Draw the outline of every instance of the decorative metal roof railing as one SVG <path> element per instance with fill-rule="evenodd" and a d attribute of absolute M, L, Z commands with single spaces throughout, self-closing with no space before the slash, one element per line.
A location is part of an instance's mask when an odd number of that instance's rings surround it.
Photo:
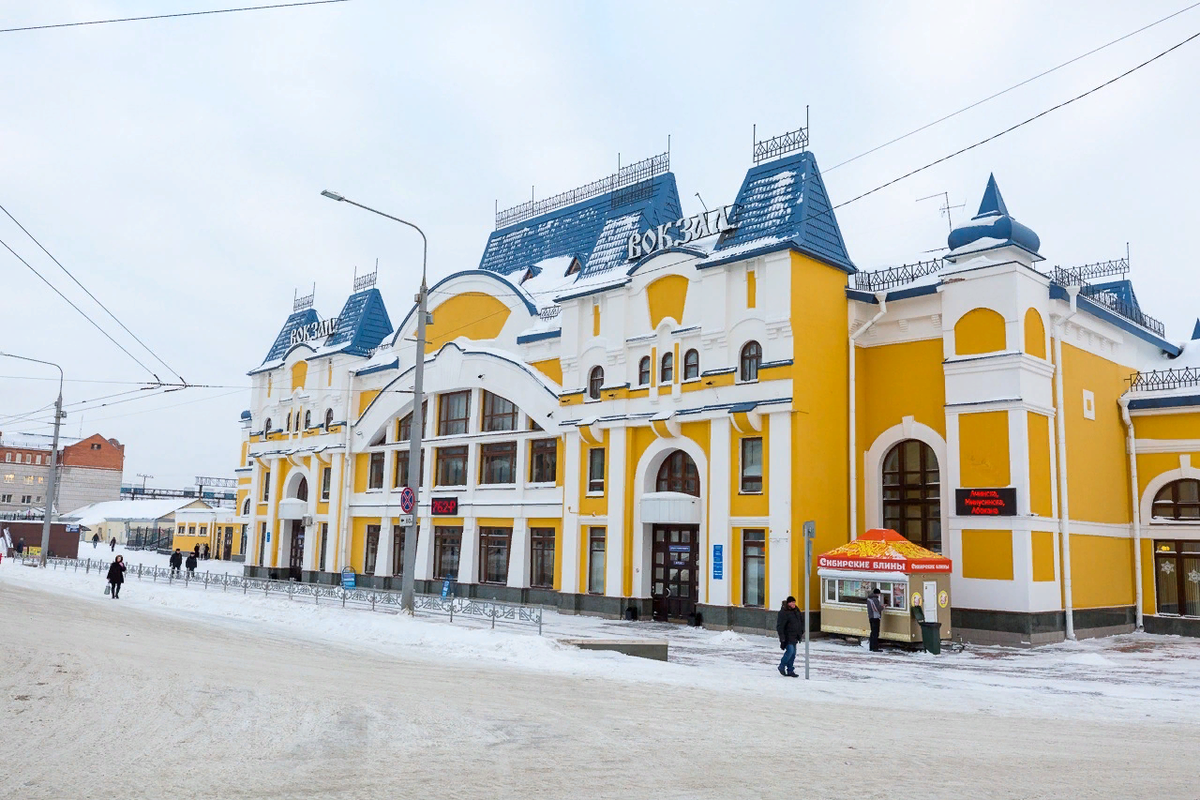
<path fill-rule="evenodd" d="M 1142 312 L 1137 308 L 1121 299 L 1117 294 L 1107 289 L 1085 285 L 1080 288 L 1080 295 L 1116 314 L 1152 332 L 1161 337 L 1165 337 L 1165 327 L 1162 322 Z"/>
<path fill-rule="evenodd" d="M 913 282 L 918 279 L 936 273 L 942 269 L 943 262 L 939 259 L 902 265 L 871 271 L 853 273 L 855 289 L 862 291 L 876 292 Z"/>
<path fill-rule="evenodd" d="M 498 210 L 495 215 L 495 226 L 497 230 L 606 193 L 613 192 L 613 207 L 646 198 L 652 186 L 637 186 L 669 171 L 670 155 L 668 151 L 620 168 L 617 172 L 583 186 L 539 200 L 534 199 L 506 209 Z M 617 193 L 627 187 L 636 187 L 629 192 Z"/>
<path fill-rule="evenodd" d="M 792 131 L 760 141 L 755 138 L 753 145 L 753 163 L 757 164 L 786 154 L 805 150 L 809 144 L 809 130 L 807 126 Z"/>
<path fill-rule="evenodd" d="M 355 293 L 363 291 L 376 285 L 378 270 L 377 264 L 375 270 L 369 273 L 358 275 L 356 266 L 353 281 L 353 289 Z"/>
<path fill-rule="evenodd" d="M 1073 285 L 1085 285 L 1090 281 L 1096 278 L 1127 275 L 1129 271 L 1129 259 L 1118 259 L 1072 267 L 1055 266 L 1050 277 L 1057 283 L 1064 286 Z"/>
<path fill-rule="evenodd" d="M 1177 389 L 1195 386 L 1200 386 L 1200 369 L 1188 367 L 1146 371 L 1134 373 L 1127 380 L 1131 391 L 1149 391 Z"/>
<path fill-rule="evenodd" d="M 313 289 L 307 296 L 298 296 L 298 290 L 294 290 L 293 314 L 294 313 L 313 307 L 315 298 L 315 283 Z"/>
<path fill-rule="evenodd" d="M 538 312 L 539 319 L 544 320 L 550 320 L 556 318 L 561 312 L 561 306 L 557 305 L 553 305 L 540 309 Z"/>

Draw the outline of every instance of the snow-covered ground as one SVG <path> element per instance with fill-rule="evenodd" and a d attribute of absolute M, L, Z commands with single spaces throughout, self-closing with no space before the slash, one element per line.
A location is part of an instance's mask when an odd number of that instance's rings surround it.
<path fill-rule="evenodd" d="M 126 564 L 135 566 L 139 564 L 169 568 L 169 555 L 164 555 L 152 550 L 129 549 L 122 545 L 117 545 L 114 551 L 105 543 L 95 547 L 89 542 L 82 542 L 79 547 L 78 558 L 110 562 L 118 555 L 122 555 Z M 200 559 L 196 569 L 197 573 L 211 572 L 213 574 L 242 574 L 244 565 L 240 562 L 226 561 L 214 559 Z M 188 553 L 183 551 L 182 555 L 186 558 Z"/>

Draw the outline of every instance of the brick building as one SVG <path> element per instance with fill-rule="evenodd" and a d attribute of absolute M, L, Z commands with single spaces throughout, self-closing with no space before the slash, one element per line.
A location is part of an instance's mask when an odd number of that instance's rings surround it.
<path fill-rule="evenodd" d="M 114 439 L 106 439 L 97 433 L 87 438 L 62 448 L 57 507 L 60 513 L 69 513 L 84 506 L 99 502 L 119 499 L 124 459 L 124 446 Z"/>

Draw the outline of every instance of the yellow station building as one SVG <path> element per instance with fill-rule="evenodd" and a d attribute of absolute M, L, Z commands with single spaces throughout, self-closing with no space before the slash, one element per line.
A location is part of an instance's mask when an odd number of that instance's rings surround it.
<path fill-rule="evenodd" d="M 586 187 L 499 213 L 478 265 L 455 272 L 432 287 L 424 373 L 426 405 L 419 501 L 411 527 L 401 507 L 411 427 L 416 309 L 394 327 L 372 278 L 360 279 L 338 316 L 322 320 L 307 298 L 297 303 L 253 378 L 251 406 L 244 414 L 237 510 L 247 533 L 247 571 L 333 583 L 347 566 L 363 585 L 399 586 L 404 537 L 418 530 L 415 573 L 419 591 L 454 576 L 460 594 L 555 605 L 564 611 L 697 622 L 716 627 L 768 630 L 784 597 L 803 593 L 803 522 L 815 521 L 817 554 L 872 528 L 889 527 L 952 560 L 952 633 L 972 640 L 1031 644 L 1135 629 L 1195 633 L 1200 627 L 1200 455 L 1200 395 L 1193 346 L 1174 344 L 1137 303 L 1125 262 L 1047 269 L 1037 235 L 1010 215 L 994 180 L 988 181 L 978 215 L 950 233 L 948 255 L 940 261 L 860 273 L 850 259 L 812 152 L 785 153 L 750 167 L 733 203 L 685 218 L 665 153 Z"/>

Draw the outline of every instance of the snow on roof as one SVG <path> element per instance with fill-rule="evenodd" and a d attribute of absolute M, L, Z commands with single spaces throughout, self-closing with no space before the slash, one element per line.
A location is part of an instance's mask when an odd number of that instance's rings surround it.
<path fill-rule="evenodd" d="M 76 510 L 62 518 L 89 527 L 105 522 L 122 521 L 144 521 L 155 520 L 167 516 L 184 507 L 201 501 L 194 498 L 171 498 L 167 499 L 106 501 L 85 506 Z"/>

